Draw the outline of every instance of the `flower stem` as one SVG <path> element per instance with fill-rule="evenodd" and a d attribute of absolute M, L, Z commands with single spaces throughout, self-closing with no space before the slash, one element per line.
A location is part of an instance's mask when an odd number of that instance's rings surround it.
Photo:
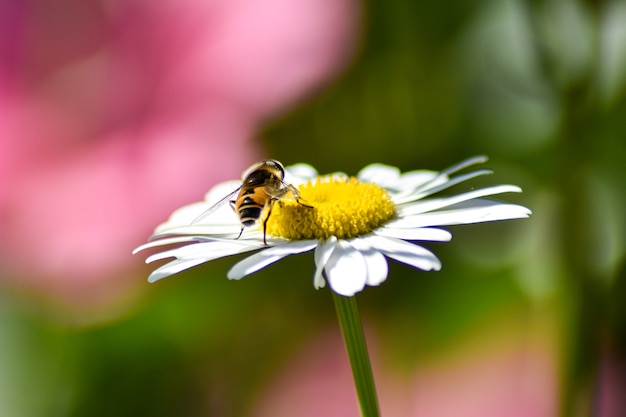
<path fill-rule="evenodd" d="M 340 326 L 343 336 L 350 362 L 362 415 L 364 417 L 379 417 L 380 415 L 375 385 L 365 338 L 355 298 L 341 296 L 331 291 L 333 295 L 334 302 Z"/>

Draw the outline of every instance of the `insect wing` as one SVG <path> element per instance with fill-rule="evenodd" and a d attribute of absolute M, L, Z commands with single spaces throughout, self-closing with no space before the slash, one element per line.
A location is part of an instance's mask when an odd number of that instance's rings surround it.
<path fill-rule="evenodd" d="M 238 188 L 228 194 L 213 205 L 209 208 L 196 217 L 191 223 L 193 226 L 206 218 L 216 211 L 226 203 L 232 199 L 240 190 L 241 186 L 238 187 Z"/>

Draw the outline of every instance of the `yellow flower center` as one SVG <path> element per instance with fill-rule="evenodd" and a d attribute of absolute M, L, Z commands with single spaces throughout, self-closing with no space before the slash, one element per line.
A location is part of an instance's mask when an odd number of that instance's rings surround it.
<path fill-rule="evenodd" d="M 291 199 L 280 200 L 273 205 L 270 217 L 267 221 L 266 230 L 267 234 L 281 237 L 292 240 L 317 239 L 325 240 L 332 236 L 342 239 L 347 239 L 370 233 L 394 217 L 395 213 L 395 206 L 386 190 L 373 183 L 363 183 L 353 177 L 346 179 L 318 178 L 314 182 L 310 181 L 299 186 L 301 204 Z"/>

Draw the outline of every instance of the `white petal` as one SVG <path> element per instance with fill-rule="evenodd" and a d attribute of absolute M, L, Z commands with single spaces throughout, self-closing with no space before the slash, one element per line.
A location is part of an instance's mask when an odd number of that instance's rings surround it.
<path fill-rule="evenodd" d="M 374 231 L 374 233 L 380 236 L 392 237 L 405 240 L 437 241 L 451 241 L 452 235 L 449 231 L 437 228 L 423 227 L 416 228 L 410 227 L 394 227 L 394 220 L 383 227 Z"/>
<path fill-rule="evenodd" d="M 241 185 L 241 181 L 229 181 L 215 185 L 205 196 L 205 200 L 200 202 L 193 203 L 179 208 L 172 213 L 167 221 L 161 224 L 155 229 L 155 233 L 159 233 L 169 229 L 191 225 L 193 221 L 219 201 L 233 192 Z M 236 214 L 228 203 L 228 199 L 225 199 L 223 205 L 200 222 L 202 224 L 238 224 L 239 220 Z"/>
<path fill-rule="evenodd" d="M 358 238 L 350 241 L 351 245 L 359 251 L 365 260 L 367 271 L 367 276 L 366 283 L 370 286 L 375 286 L 379 285 L 385 281 L 388 275 L 388 265 L 386 260 L 382 253 L 372 247 L 365 239 Z"/>
<path fill-rule="evenodd" d="M 261 269 L 289 255 L 301 253 L 312 250 L 317 244 L 318 240 L 305 240 L 286 243 L 282 245 L 268 248 L 252 255 L 235 264 L 227 273 L 228 279 L 240 279 Z"/>
<path fill-rule="evenodd" d="M 346 173 L 340 172 L 333 172 L 335 173 L 326 174 L 318 177 L 320 182 L 322 183 L 326 183 L 334 181 L 344 181 L 348 179 L 349 179 L 349 177 Z"/>
<path fill-rule="evenodd" d="M 220 224 L 210 225 L 206 224 L 186 225 L 174 227 L 158 227 L 154 235 L 150 237 L 150 240 L 160 239 L 159 238 L 177 235 L 211 236 L 214 235 L 233 235 L 233 238 L 239 235 L 241 228 L 241 223 L 233 223 L 229 224 Z"/>
<path fill-rule="evenodd" d="M 152 283 L 159 280 L 180 272 L 184 270 L 192 268 L 205 262 L 205 260 L 201 258 L 193 259 L 175 260 L 164 265 L 158 268 L 151 273 L 148 278 L 148 282 Z"/>
<path fill-rule="evenodd" d="M 340 181 L 344 181 L 348 180 L 350 176 L 343 172 L 338 171 L 324 176 L 324 178 L 328 178 L 328 180 Z"/>
<path fill-rule="evenodd" d="M 194 243 L 154 254 L 150 256 L 146 259 L 146 263 L 150 263 L 156 261 L 172 257 L 183 260 L 186 259 L 201 259 L 206 262 L 220 258 L 259 249 L 264 247 L 263 243 L 257 242 L 249 242 L 238 240 L 232 240 L 230 241 L 215 241 Z"/>
<path fill-rule="evenodd" d="M 395 187 L 399 190 L 414 190 L 432 181 L 440 175 L 437 171 L 421 170 L 416 170 L 403 173 L 398 180 L 397 186 Z"/>
<path fill-rule="evenodd" d="M 478 170 L 463 175 L 452 178 L 448 178 L 447 175 L 441 175 L 430 183 L 426 184 L 423 186 L 408 193 L 396 195 L 393 199 L 397 205 L 402 205 L 414 201 L 422 199 L 428 196 L 439 192 L 458 184 L 469 180 L 479 176 L 491 174 L 493 172 L 489 170 Z"/>
<path fill-rule="evenodd" d="M 387 256 L 398 261 L 426 271 L 431 270 L 439 270 L 441 267 L 441 263 L 437 257 L 430 251 L 420 246 L 397 239 L 373 235 L 369 235 L 366 239 L 374 248 L 380 251 Z"/>
<path fill-rule="evenodd" d="M 405 204 L 399 207 L 399 214 L 400 218 L 410 215 L 428 212 L 459 203 L 465 201 L 482 197 L 511 192 L 522 192 L 519 187 L 511 185 L 499 185 L 475 190 L 448 197 L 427 199 Z"/>
<path fill-rule="evenodd" d="M 322 273 L 327 262 L 331 255 L 334 250 L 337 243 L 337 238 L 334 236 L 332 236 L 325 241 L 320 241 L 316 247 L 314 253 L 314 257 L 316 268 L 313 281 L 314 288 L 318 289 L 320 288 L 324 288 L 326 283 Z"/>
<path fill-rule="evenodd" d="M 443 171 L 442 170 L 442 174 L 447 175 L 454 174 L 452 173 L 458 172 L 470 166 L 479 164 L 484 163 L 488 160 L 488 156 L 480 155 L 468 159 L 461 162 Z"/>
<path fill-rule="evenodd" d="M 180 236 L 178 237 L 169 238 L 152 241 L 142 245 L 133 250 L 132 254 L 135 254 L 146 249 L 173 244 L 192 242 L 196 242 L 196 237 L 192 236 Z"/>
<path fill-rule="evenodd" d="M 351 296 L 363 289 L 366 284 L 367 276 L 367 270 L 365 261 L 361 253 L 346 241 L 339 240 L 325 267 L 326 276 L 330 287 L 338 294 L 345 296 Z"/>
<path fill-rule="evenodd" d="M 422 199 L 425 196 L 430 195 L 449 188 L 453 186 L 477 177 L 485 175 L 490 175 L 494 171 L 486 169 L 482 169 L 463 174 L 458 176 L 452 177 L 442 174 L 443 178 L 447 179 L 439 184 L 435 180 L 432 184 L 428 184 L 424 187 L 417 190 L 420 192 Z"/>
<path fill-rule="evenodd" d="M 242 182 L 236 181 L 229 181 L 215 185 L 205 196 L 205 201 L 197 202 L 178 208 L 172 213 L 167 221 L 156 227 L 156 232 L 171 228 L 190 225 L 199 215 L 214 205 L 218 201 L 240 186 Z M 210 215 L 211 216 L 202 222 L 217 224 L 226 222 L 234 223 L 238 223 L 238 218 L 228 203 L 218 210 Z"/>
<path fill-rule="evenodd" d="M 226 202 L 214 210 L 212 208 L 217 206 L 206 205 L 206 209 L 201 212 L 189 223 L 185 223 L 173 224 L 174 227 L 178 226 L 197 225 L 224 226 L 222 225 L 240 226 L 240 219 L 230 203 Z M 159 232 L 162 228 L 164 229 L 167 225 L 173 223 L 168 223 L 157 229 Z"/>
<path fill-rule="evenodd" d="M 504 203 L 496 201 L 484 199 L 475 199 L 469 201 L 463 202 L 439 211 L 418 214 L 398 219 L 393 222 L 394 227 L 421 227 L 466 224 L 525 218 L 529 217 L 531 211 L 527 208 L 519 205 Z"/>
<path fill-rule="evenodd" d="M 384 188 L 396 185 L 400 176 L 400 170 L 395 167 L 377 163 L 375 164 L 371 164 L 363 168 L 357 175 L 358 179 L 364 182 L 375 183 Z"/>
<path fill-rule="evenodd" d="M 318 176 L 318 172 L 310 165 L 304 163 L 301 163 L 285 167 L 285 181 L 294 184 L 298 184 L 303 183 Z"/>
<path fill-rule="evenodd" d="M 399 179 L 397 189 L 401 191 L 395 194 L 392 192 L 395 204 L 401 204 L 410 201 L 414 201 L 443 190 L 462 182 L 481 175 L 490 174 L 491 170 L 481 170 L 459 176 L 451 179 L 450 175 L 473 165 L 485 162 L 487 158 L 483 156 L 478 156 L 464 161 L 439 173 L 432 171 L 412 171 L 402 174 Z"/>
<path fill-rule="evenodd" d="M 177 227 L 179 226 L 188 225 L 201 213 L 206 210 L 210 206 L 204 202 L 197 202 L 178 208 L 172 213 L 167 221 L 161 224 L 156 227 L 155 231 L 159 231 L 165 228 Z"/>

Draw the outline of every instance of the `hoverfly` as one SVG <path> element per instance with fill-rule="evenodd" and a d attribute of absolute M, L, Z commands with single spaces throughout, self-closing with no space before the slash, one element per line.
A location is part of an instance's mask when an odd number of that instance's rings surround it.
<path fill-rule="evenodd" d="M 313 208 L 303 203 L 298 191 L 294 186 L 285 182 L 284 177 L 285 173 L 283 165 L 277 161 L 272 159 L 259 162 L 248 168 L 242 175 L 242 185 L 224 197 L 193 220 L 192 224 L 198 223 L 214 212 L 228 201 L 240 220 L 242 227 L 237 239 L 242 235 L 244 228 L 252 226 L 260 220 L 263 213 L 267 208 L 267 213 L 263 221 L 263 241 L 266 246 L 266 230 L 267 222 L 271 214 L 273 204 L 291 194 L 298 204 L 308 208 Z M 236 195 L 236 199 L 231 199 Z"/>

